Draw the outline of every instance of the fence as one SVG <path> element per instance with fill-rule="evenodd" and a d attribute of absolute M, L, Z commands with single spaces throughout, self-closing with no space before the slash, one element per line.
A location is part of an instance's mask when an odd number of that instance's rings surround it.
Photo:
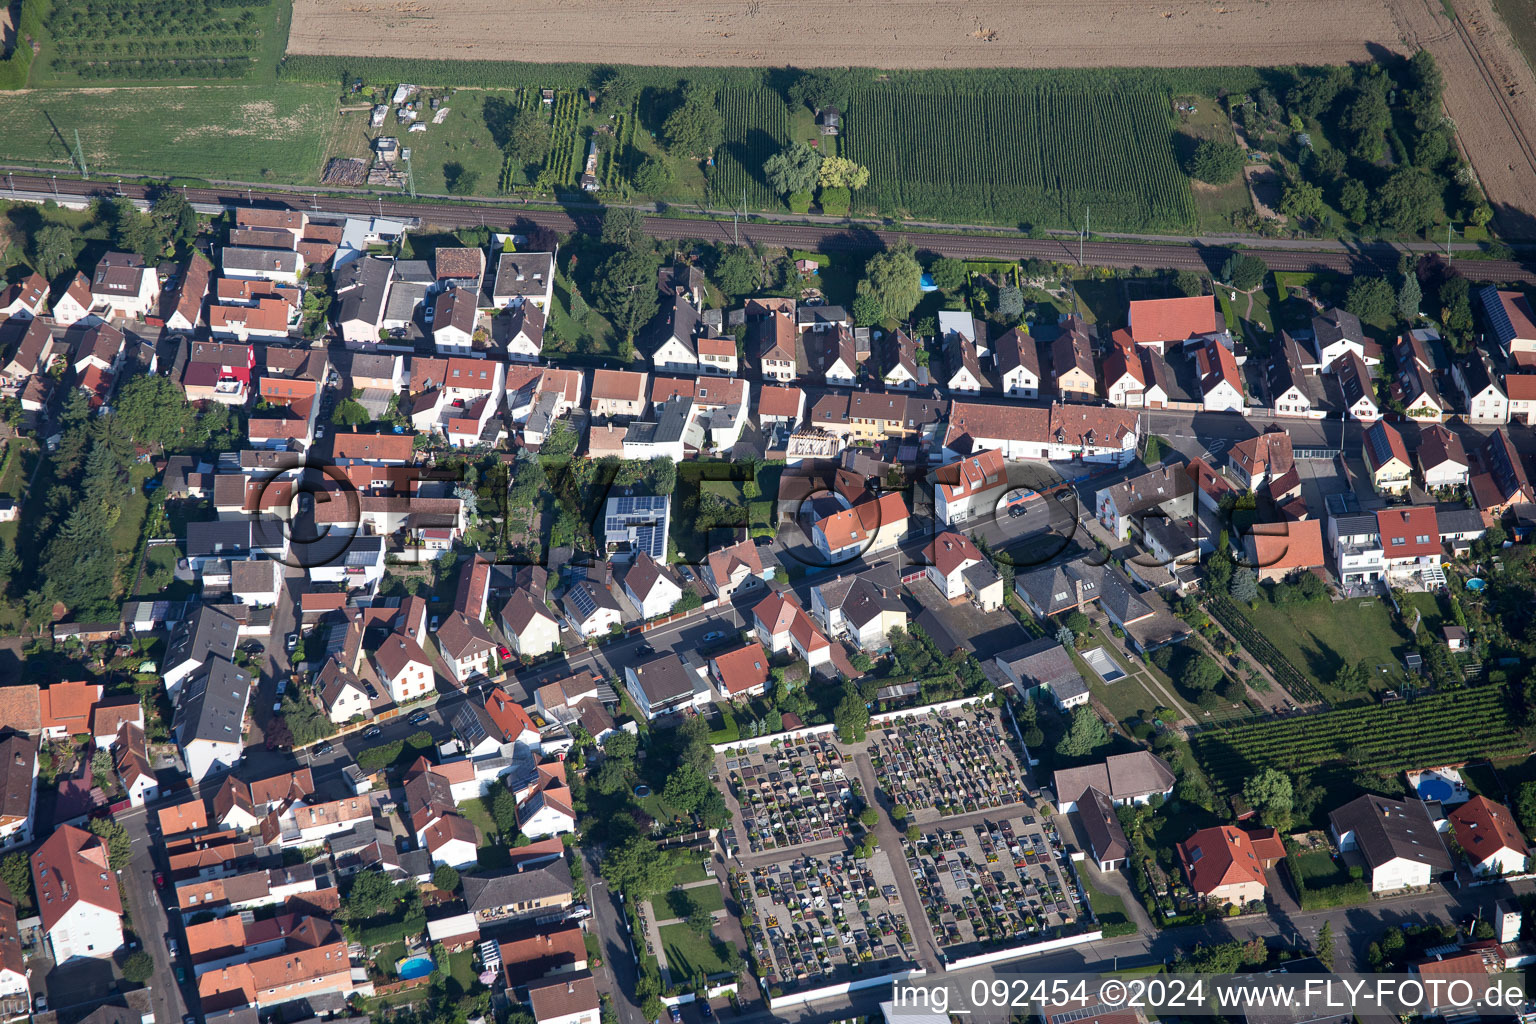
<path fill-rule="evenodd" d="M 909 970 L 896 972 L 879 976 L 859 979 L 855 981 L 785 994 L 780 996 L 766 996 L 765 1000 L 772 1011 L 783 1007 L 794 1006 L 848 994 L 852 992 L 879 986 L 887 986 L 906 979 L 925 976 L 926 972 L 923 968 L 917 967 Z"/>
<path fill-rule="evenodd" d="M 1006 960 L 1041 954 L 1097 941 L 1103 938 L 1102 929 L 1095 930 L 1077 935 L 1030 944 L 992 951 L 946 963 L 946 971 L 958 971 Z"/>

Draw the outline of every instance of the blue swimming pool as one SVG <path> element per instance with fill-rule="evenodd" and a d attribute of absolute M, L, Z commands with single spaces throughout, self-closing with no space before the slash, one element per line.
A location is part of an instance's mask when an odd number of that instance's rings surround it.
<path fill-rule="evenodd" d="M 429 956 L 413 956 L 400 960 L 397 964 L 397 975 L 402 980 L 409 980 L 427 976 L 434 970 L 435 964 Z"/>
<path fill-rule="evenodd" d="M 1454 791 L 1451 783 L 1443 779 L 1431 776 L 1423 778 L 1419 783 L 1417 789 L 1419 797 L 1423 800 L 1433 800 L 1444 801 L 1450 798 Z"/>
<path fill-rule="evenodd" d="M 1475 593 L 1483 591 L 1486 586 L 1486 582 L 1481 578 L 1473 578 L 1466 580 L 1465 587 L 1466 589 Z"/>

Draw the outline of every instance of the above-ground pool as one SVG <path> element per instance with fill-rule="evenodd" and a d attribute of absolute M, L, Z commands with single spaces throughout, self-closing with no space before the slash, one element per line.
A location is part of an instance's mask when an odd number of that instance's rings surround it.
<path fill-rule="evenodd" d="M 1486 582 L 1481 578 L 1474 577 L 1467 580 L 1465 584 L 1466 589 L 1475 593 L 1483 591 L 1486 586 Z"/>
<path fill-rule="evenodd" d="M 1427 776 L 1418 783 L 1417 792 L 1421 800 L 1447 801 L 1453 794 L 1455 789 L 1450 782 L 1442 778 L 1431 776 Z"/>
<path fill-rule="evenodd" d="M 429 957 L 420 955 L 404 958 L 397 963 L 397 975 L 402 980 L 409 980 L 424 977 L 432 973 L 435 967 L 433 960 Z"/>

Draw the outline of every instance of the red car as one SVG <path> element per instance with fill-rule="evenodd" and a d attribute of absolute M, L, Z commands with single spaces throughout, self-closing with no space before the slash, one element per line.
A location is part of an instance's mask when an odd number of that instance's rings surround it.
<path fill-rule="evenodd" d="M 165 877 L 163 872 L 156 871 L 154 875 L 154 880 L 156 887 L 163 888 L 165 885 Z"/>
<path fill-rule="evenodd" d="M 498 653 L 500 658 L 505 661 L 511 658 L 511 653 L 507 647 L 503 646 L 498 646 Z"/>

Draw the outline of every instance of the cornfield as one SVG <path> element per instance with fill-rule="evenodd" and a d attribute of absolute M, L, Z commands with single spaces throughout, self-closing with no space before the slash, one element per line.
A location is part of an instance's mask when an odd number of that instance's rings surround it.
<path fill-rule="evenodd" d="M 764 162 L 784 147 L 788 134 L 788 110 L 777 92 L 761 85 L 732 85 L 721 89 L 716 100 L 723 116 L 725 141 L 715 154 L 715 165 L 709 176 L 712 203 L 732 207 L 739 205 L 745 188 L 747 209 L 774 210 L 783 208 L 780 199 L 763 182 L 761 169 Z"/>
<path fill-rule="evenodd" d="M 1085 208 L 1091 208 L 1093 223 L 1128 230 L 1188 230 L 1194 227 L 1196 213 L 1191 189 L 1174 156 L 1170 96 L 1151 89 L 1096 90 L 1039 84 L 992 90 L 917 90 L 911 86 L 877 83 L 855 90 L 840 139 L 842 153 L 871 169 L 870 185 L 856 196 L 858 212 L 960 222 L 977 220 L 1057 227 L 1080 225 Z"/>

